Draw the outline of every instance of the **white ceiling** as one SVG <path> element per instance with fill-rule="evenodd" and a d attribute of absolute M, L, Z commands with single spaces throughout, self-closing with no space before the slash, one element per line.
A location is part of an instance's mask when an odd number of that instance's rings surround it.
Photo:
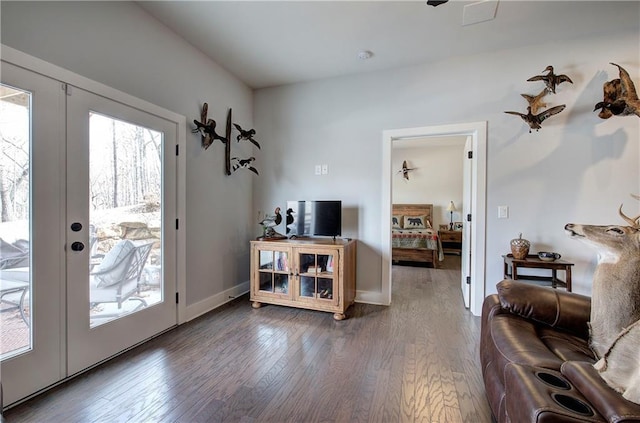
<path fill-rule="evenodd" d="M 201 51 L 253 88 L 259 88 L 439 61 L 448 57 L 475 54 L 536 44 L 552 43 L 556 38 L 576 39 L 615 27 L 619 29 L 638 28 L 640 17 L 640 3 L 636 1 L 534 1 L 502 0 L 498 3 L 495 19 L 466 26 L 462 25 L 464 6 L 478 1 L 453 0 L 436 7 L 428 6 L 425 1 L 267 1 L 139 1 L 139 5 Z M 357 55 L 360 50 L 370 50 L 375 54 L 370 60 L 358 60 Z M 498 0 L 486 0 L 493 7 Z M 541 71 L 548 63 L 541 63 Z"/>

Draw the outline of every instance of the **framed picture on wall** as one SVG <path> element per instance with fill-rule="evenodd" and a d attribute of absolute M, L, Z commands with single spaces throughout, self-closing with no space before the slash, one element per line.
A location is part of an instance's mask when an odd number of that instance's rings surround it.
<path fill-rule="evenodd" d="M 463 222 L 454 222 L 454 230 L 459 231 L 461 231 L 463 228 Z"/>
<path fill-rule="evenodd" d="M 444 231 L 442 230 L 447 230 L 449 229 L 449 225 L 447 224 L 440 224 L 439 226 L 439 230 Z"/>

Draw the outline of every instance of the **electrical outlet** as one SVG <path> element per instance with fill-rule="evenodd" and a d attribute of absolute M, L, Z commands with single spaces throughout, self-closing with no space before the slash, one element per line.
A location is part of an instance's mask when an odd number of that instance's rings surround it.
<path fill-rule="evenodd" d="M 317 164 L 319 165 L 315 165 L 315 175 L 321 175 L 321 171 L 322 169 L 321 165 Z"/>
<path fill-rule="evenodd" d="M 507 206 L 498 206 L 498 218 L 501 219 L 507 219 L 509 216 L 509 207 Z"/>
<path fill-rule="evenodd" d="M 322 175 L 327 175 L 328 173 L 328 166 L 327 164 L 323 164 L 321 168 L 321 171 Z"/>

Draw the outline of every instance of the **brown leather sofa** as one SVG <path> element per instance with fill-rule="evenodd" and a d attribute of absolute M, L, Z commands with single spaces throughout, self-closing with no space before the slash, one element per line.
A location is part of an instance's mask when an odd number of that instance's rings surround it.
<path fill-rule="evenodd" d="M 603 381 L 592 365 L 596 359 L 588 345 L 588 323 L 590 316 L 590 297 L 511 280 L 504 280 L 497 285 L 497 294 L 486 297 L 483 305 L 480 352 L 483 375 L 486 393 L 495 421 L 516 423 L 535 422 L 640 422 L 640 405 L 627 401 Z"/>

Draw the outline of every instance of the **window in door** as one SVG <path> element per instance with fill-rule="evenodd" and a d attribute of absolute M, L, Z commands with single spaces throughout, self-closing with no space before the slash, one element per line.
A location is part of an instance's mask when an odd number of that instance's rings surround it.
<path fill-rule="evenodd" d="M 162 155 L 163 133 L 91 111 L 89 118 L 90 122 L 90 167 L 89 198 L 90 230 L 89 238 L 90 300 L 90 326 L 94 327 L 161 302 L 163 298 L 161 278 L 162 274 L 161 210 L 162 188 Z"/>
<path fill-rule="evenodd" d="M 0 359 L 4 359 L 26 352 L 32 348 L 32 336 L 30 312 L 31 308 L 30 295 L 31 288 L 30 271 L 30 235 L 29 226 L 30 204 L 30 143 L 31 93 L 0 83 L 0 134 L 1 138 L 0 163 Z"/>

